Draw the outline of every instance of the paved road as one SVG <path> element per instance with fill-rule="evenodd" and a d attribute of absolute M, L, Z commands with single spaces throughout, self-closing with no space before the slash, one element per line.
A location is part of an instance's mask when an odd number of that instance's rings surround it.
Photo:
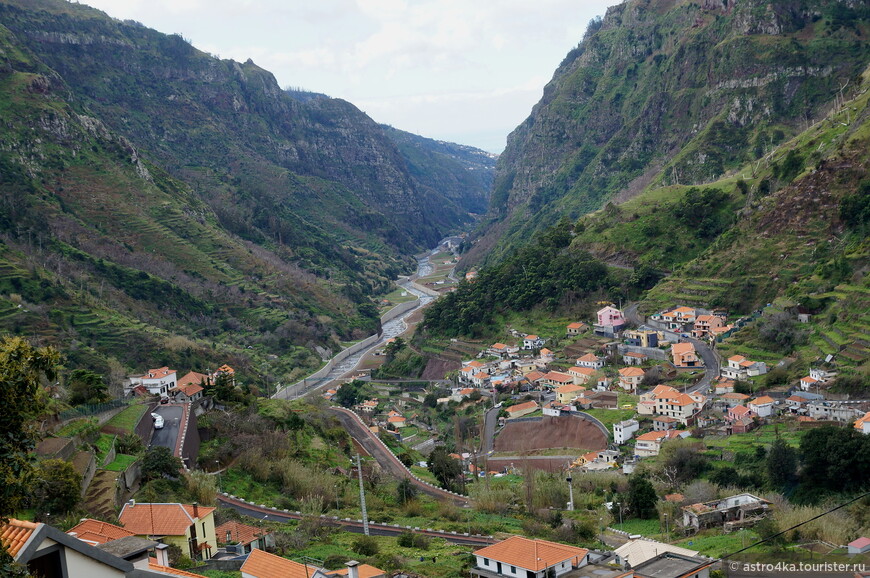
<path fill-rule="evenodd" d="M 492 407 L 485 412 L 483 438 L 481 442 L 481 452 L 486 455 L 493 451 L 495 428 L 497 424 L 500 408 Z"/>
<path fill-rule="evenodd" d="M 462 545 L 483 546 L 495 543 L 497 540 L 487 536 L 457 534 L 434 530 L 399 527 L 369 522 L 369 530 L 371 535 L 394 536 L 407 532 L 442 538 L 449 542 Z M 249 504 L 226 496 L 219 495 L 217 499 L 222 504 L 233 509 L 242 514 L 261 520 L 266 520 L 278 522 L 286 522 L 303 518 L 301 515 Z M 363 533 L 363 524 L 355 520 L 346 520 L 328 516 L 319 516 L 329 524 L 340 527 L 345 530 L 356 533 Z"/>
<path fill-rule="evenodd" d="M 183 408 L 178 405 L 160 405 L 152 412 L 161 415 L 164 419 L 164 428 L 160 429 L 155 429 L 149 445 L 153 447 L 157 446 L 166 447 L 173 451 L 175 451 L 183 415 Z"/>
<path fill-rule="evenodd" d="M 345 430 L 376 460 L 383 470 L 389 473 L 398 479 L 407 478 L 422 492 L 442 501 L 450 501 L 461 506 L 467 506 L 470 502 L 470 498 L 455 495 L 442 489 L 433 487 L 418 480 L 412 476 L 404 465 L 384 445 L 372 432 L 359 421 L 355 414 L 343 408 L 331 408 L 340 420 Z"/>
<path fill-rule="evenodd" d="M 706 394 L 712 381 L 719 376 L 720 368 L 719 358 L 707 344 L 706 342 L 691 338 L 684 338 L 679 334 L 664 328 L 662 324 L 652 320 L 644 320 L 638 313 L 638 303 L 632 303 L 625 307 L 624 314 L 627 320 L 638 327 L 644 324 L 663 332 L 670 341 L 677 342 L 681 340 L 691 342 L 704 363 L 705 369 L 705 375 L 701 380 L 686 390 L 691 393 L 698 392 Z"/>

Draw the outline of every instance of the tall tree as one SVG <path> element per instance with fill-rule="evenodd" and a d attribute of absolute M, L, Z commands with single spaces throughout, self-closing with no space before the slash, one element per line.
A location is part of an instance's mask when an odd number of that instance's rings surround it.
<path fill-rule="evenodd" d="M 79 502 L 81 495 L 82 476 L 78 473 L 70 462 L 58 459 L 49 459 L 40 462 L 35 469 L 34 482 L 32 486 L 31 505 L 37 510 L 37 517 L 50 514 L 55 515 L 65 514 L 73 510 Z"/>
<path fill-rule="evenodd" d="M 656 505 L 658 501 L 658 497 L 652 484 L 646 476 L 638 475 L 634 475 L 629 479 L 628 490 L 628 500 L 630 512 L 636 517 L 644 519 L 650 519 L 657 515 Z"/>
<path fill-rule="evenodd" d="M 460 478 L 462 474 L 462 467 L 460 463 L 457 459 L 451 457 L 445 448 L 438 446 L 433 450 L 428 459 L 428 468 L 438 480 L 441 485 L 446 489 L 454 491 L 456 483 Z"/>
<path fill-rule="evenodd" d="M 102 376 L 92 371 L 83 369 L 76 369 L 71 372 L 67 382 L 69 390 L 69 404 L 73 406 L 85 404 L 96 404 L 103 403 L 109 400 L 108 387 L 104 381 Z"/>
<path fill-rule="evenodd" d="M 11 516 L 22 506 L 31 489 L 29 483 L 33 469 L 31 454 L 37 435 L 35 420 L 45 409 L 45 397 L 41 394 L 40 381 L 43 377 L 53 381 L 55 375 L 55 368 L 59 361 L 59 355 L 53 348 L 35 348 L 20 336 L 0 339 L 0 396 L 4 406 L 0 414 L 0 518 Z"/>
<path fill-rule="evenodd" d="M 778 489 L 788 485 L 794 480 L 797 469 L 797 452 L 781 438 L 777 438 L 769 449 L 766 460 L 766 466 L 768 478 L 771 485 Z"/>

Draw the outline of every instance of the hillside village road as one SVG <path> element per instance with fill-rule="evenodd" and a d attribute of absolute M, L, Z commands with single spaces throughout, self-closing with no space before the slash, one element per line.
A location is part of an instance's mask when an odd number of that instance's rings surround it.
<path fill-rule="evenodd" d="M 175 452 L 181 424 L 184 416 L 184 412 L 182 407 L 178 405 L 161 405 L 154 409 L 154 413 L 156 413 L 164 418 L 164 427 L 161 429 L 154 429 L 150 444 L 151 447 L 166 447 Z"/>

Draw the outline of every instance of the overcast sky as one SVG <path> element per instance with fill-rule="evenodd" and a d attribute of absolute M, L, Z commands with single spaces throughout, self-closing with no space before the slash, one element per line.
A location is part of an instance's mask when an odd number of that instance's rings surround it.
<path fill-rule="evenodd" d="M 507 135 L 527 117 L 564 55 L 579 43 L 591 18 L 605 14 L 606 7 L 621 0 L 82 0 L 118 19 L 132 19 L 165 33 L 180 33 L 198 48 L 220 57 L 243 61 L 249 58 L 274 74 L 282 87 L 301 88 L 350 101 L 376 121 L 425 136 L 470 145 L 494 152 L 502 152 Z"/>

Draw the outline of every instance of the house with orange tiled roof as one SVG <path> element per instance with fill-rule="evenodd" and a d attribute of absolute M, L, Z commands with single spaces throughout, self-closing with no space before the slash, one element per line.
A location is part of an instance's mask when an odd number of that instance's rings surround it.
<path fill-rule="evenodd" d="M 804 376 L 806 377 L 801 378 L 799 383 L 802 390 L 805 391 L 809 391 L 813 388 L 818 386 L 819 382 L 818 380 L 814 378 L 809 376 Z"/>
<path fill-rule="evenodd" d="M 686 430 L 668 430 L 666 431 L 653 431 L 637 436 L 635 443 L 634 454 L 639 457 L 649 457 L 659 455 L 662 444 L 669 440 L 688 437 L 691 433 Z"/>
<path fill-rule="evenodd" d="M 537 539 L 530 539 L 519 536 L 513 536 L 507 539 L 474 552 L 476 564 L 470 571 L 472 575 L 484 578 L 502 577 L 511 578 L 542 578 L 546 576 L 560 576 L 572 570 L 587 565 L 589 561 L 589 553 L 588 549 Z"/>
<path fill-rule="evenodd" d="M 534 401 L 529 401 L 527 402 L 515 405 L 505 408 L 509 418 L 515 418 L 524 416 L 537 410 L 539 405 Z"/>
<path fill-rule="evenodd" d="M 671 417 L 675 419 L 684 426 L 692 425 L 695 421 L 696 414 L 700 412 L 706 404 L 707 398 L 701 394 L 696 393 L 688 394 L 674 390 L 660 394 L 655 397 L 656 406 L 655 413 L 658 415 Z"/>
<path fill-rule="evenodd" d="M 317 573 L 322 578 L 323 574 L 320 569 L 269 553 L 259 549 L 251 551 L 241 568 L 242 578 L 314 578 Z"/>
<path fill-rule="evenodd" d="M 586 390 L 586 388 L 581 386 L 570 383 L 557 388 L 554 390 L 557 395 L 557 400 L 559 404 L 568 404 Z"/>
<path fill-rule="evenodd" d="M 675 367 L 681 368 L 698 367 L 700 364 L 694 345 L 688 342 L 676 343 L 671 346 L 671 351 L 672 361 Z"/>
<path fill-rule="evenodd" d="M 176 386 L 177 380 L 177 375 L 176 371 L 165 366 L 164 367 L 146 370 L 145 374 L 130 376 L 128 385 L 124 389 L 131 390 L 139 386 L 146 388 L 151 395 L 157 395 L 164 396 L 168 395 L 169 390 Z"/>
<path fill-rule="evenodd" d="M 597 372 L 593 368 L 587 367 L 573 366 L 567 370 L 568 375 L 573 376 L 574 384 L 579 385 L 584 385 L 590 382 Z"/>
<path fill-rule="evenodd" d="M 401 428 L 406 427 L 407 421 L 405 417 L 400 415 L 389 416 L 387 422 L 392 426 L 396 428 Z"/>
<path fill-rule="evenodd" d="M 641 353 L 628 351 L 622 354 L 622 361 L 624 365 L 641 365 L 649 359 L 648 355 Z"/>
<path fill-rule="evenodd" d="M 232 550 L 241 555 L 247 554 L 254 549 L 264 549 L 275 546 L 273 534 L 258 527 L 252 526 L 235 521 L 228 521 L 215 528 L 218 546 L 226 546 L 228 550 Z"/>
<path fill-rule="evenodd" d="M 586 331 L 587 327 L 585 323 L 581 322 L 573 322 L 568 324 L 566 328 L 566 334 L 570 336 L 574 335 L 578 335 Z"/>
<path fill-rule="evenodd" d="M 691 332 L 692 337 L 698 339 L 704 339 L 711 335 L 713 329 L 721 328 L 725 326 L 725 319 L 717 315 L 707 314 L 703 314 L 696 317 L 693 328 Z"/>
<path fill-rule="evenodd" d="M 582 367 L 586 367 L 594 369 L 599 369 L 603 368 L 605 364 L 605 360 L 599 357 L 592 353 L 588 353 L 576 359 L 576 365 Z"/>
<path fill-rule="evenodd" d="M 541 348 L 539 354 L 539 359 L 544 363 L 550 363 L 554 361 L 555 355 L 553 351 L 547 348 Z"/>
<path fill-rule="evenodd" d="M 721 403 L 724 404 L 726 409 L 729 409 L 737 406 L 745 404 L 749 398 L 749 396 L 741 393 L 731 392 L 723 395 L 719 398 Z"/>
<path fill-rule="evenodd" d="M 854 428 L 864 434 L 870 434 L 870 412 L 867 412 L 861 417 L 857 419 L 854 423 Z"/>
<path fill-rule="evenodd" d="M 774 412 L 775 400 L 768 396 L 762 396 L 750 401 L 747 405 L 747 407 L 760 417 L 770 417 Z"/>
<path fill-rule="evenodd" d="M 191 371 L 179 380 L 176 386 L 170 390 L 170 394 L 174 396 L 175 401 L 184 403 L 195 401 L 203 397 L 206 386 L 210 384 L 210 377 L 207 375 Z"/>
<path fill-rule="evenodd" d="M 125 537 L 134 536 L 134 533 L 119 526 L 93 519 L 86 518 L 81 520 L 79 524 L 67 531 L 68 534 L 94 546 Z"/>
<path fill-rule="evenodd" d="M 755 413 L 748 407 L 744 405 L 738 405 L 729 409 L 725 417 L 727 422 L 734 422 L 738 420 L 746 417 L 751 418 L 755 417 Z"/>
<path fill-rule="evenodd" d="M 533 334 L 529 334 L 523 337 L 523 341 L 522 350 L 532 350 L 541 348 L 545 343 L 545 339 Z"/>
<path fill-rule="evenodd" d="M 31 575 L 56 576 L 66 578 L 76 578 L 83 576 L 93 578 L 123 578 L 134 575 L 145 577 L 166 576 L 137 568 L 133 562 L 126 560 L 87 543 L 44 523 L 36 523 L 9 518 L 7 522 L 0 522 L 0 543 L 15 562 L 26 568 Z"/>
<path fill-rule="evenodd" d="M 346 562 L 347 567 L 332 571 L 326 572 L 326 576 L 356 578 L 384 578 L 386 574 L 383 570 L 368 564 L 361 564 L 354 560 Z"/>
<path fill-rule="evenodd" d="M 217 540 L 213 513 L 216 508 L 176 503 L 138 503 L 132 500 L 124 505 L 119 516 L 119 522 L 124 528 L 138 536 L 159 540 L 167 544 L 178 546 L 184 554 L 195 560 L 208 559 L 217 548 Z"/>
<path fill-rule="evenodd" d="M 574 385 L 574 377 L 566 373 L 555 371 L 550 371 L 544 375 L 544 376 L 540 381 L 541 384 L 556 388 L 566 385 Z"/>
<path fill-rule="evenodd" d="M 642 381 L 645 374 L 644 370 L 638 367 L 627 367 L 619 370 L 619 385 L 624 389 L 631 392 L 636 391 Z"/>
<path fill-rule="evenodd" d="M 654 415 L 656 412 L 656 398 L 660 395 L 668 393 L 678 393 L 678 391 L 672 387 L 661 384 L 656 386 L 651 390 L 640 394 L 637 409 L 638 414 L 643 415 Z"/>
<path fill-rule="evenodd" d="M 735 355 L 727 358 L 727 365 L 722 366 L 720 370 L 721 375 L 729 379 L 742 380 L 767 373 L 767 363 L 752 361 L 740 355 Z"/>

